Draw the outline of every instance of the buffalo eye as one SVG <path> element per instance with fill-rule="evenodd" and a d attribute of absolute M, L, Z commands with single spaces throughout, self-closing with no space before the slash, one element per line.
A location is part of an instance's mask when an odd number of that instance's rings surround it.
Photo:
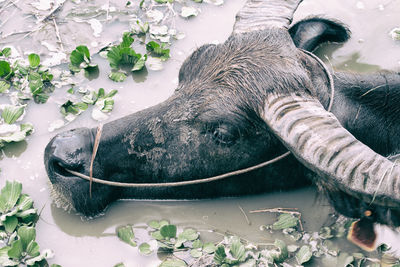
<path fill-rule="evenodd" d="M 223 124 L 213 129 L 212 133 L 212 137 L 215 142 L 222 145 L 228 145 L 226 146 L 232 145 L 234 144 L 237 138 L 237 135 L 236 135 L 234 130 L 229 126 L 225 124 Z"/>

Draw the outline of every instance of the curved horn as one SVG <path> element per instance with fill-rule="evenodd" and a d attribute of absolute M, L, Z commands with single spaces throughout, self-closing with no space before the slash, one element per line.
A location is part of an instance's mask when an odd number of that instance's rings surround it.
<path fill-rule="evenodd" d="M 400 172 L 400 167 L 372 150 L 358 140 L 344 128 L 333 114 L 325 110 L 319 101 L 309 96 L 292 94 L 288 95 L 270 94 L 266 100 L 263 117 L 264 120 L 275 134 L 279 137 L 285 146 L 306 166 L 317 173 L 323 180 L 324 184 L 337 188 L 363 201 L 389 207 L 400 208 L 400 186 L 399 182 Z"/>
<path fill-rule="evenodd" d="M 252 31 L 261 30 L 272 27 L 283 28 L 287 29 L 292 21 L 293 15 L 302 0 L 248 0 L 242 9 L 238 13 L 236 16 L 236 21 L 234 27 L 233 33 L 243 33 Z"/>

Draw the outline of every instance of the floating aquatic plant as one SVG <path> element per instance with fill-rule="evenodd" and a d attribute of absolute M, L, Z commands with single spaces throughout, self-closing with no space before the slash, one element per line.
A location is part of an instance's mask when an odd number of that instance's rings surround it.
<path fill-rule="evenodd" d="M 39 216 L 32 200 L 28 195 L 22 193 L 22 184 L 15 181 L 11 182 L 7 181 L 0 193 L 0 239 L 2 243 L 0 246 L 0 266 L 49 266 L 47 260 L 53 257 L 54 253 L 50 249 L 41 250 L 36 240 L 36 232 L 35 227 Z M 61 267 L 60 265 L 52 264 L 51 267 Z"/>

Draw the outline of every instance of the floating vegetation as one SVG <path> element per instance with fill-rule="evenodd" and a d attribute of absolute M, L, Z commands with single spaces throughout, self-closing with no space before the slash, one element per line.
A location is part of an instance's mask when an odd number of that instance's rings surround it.
<path fill-rule="evenodd" d="M 94 74 L 95 73 L 99 74 L 99 69 L 97 64 L 95 64 L 91 63 L 91 58 L 89 50 L 87 46 L 81 45 L 82 46 L 77 46 L 76 49 L 71 52 L 70 57 L 70 61 L 69 68 L 72 72 L 77 73 L 79 73 L 83 68 L 85 72 L 85 76 L 90 76 Z"/>
<path fill-rule="evenodd" d="M 363 267 L 375 267 L 390 263 L 386 266 L 400 267 L 400 261 L 391 256 L 387 252 L 389 248 L 385 246 L 380 247 L 378 257 L 373 257 L 360 251 L 350 254 L 346 251 L 340 249 L 332 240 L 344 239 L 352 220 L 342 217 L 336 218 L 335 223 L 321 228 L 319 232 L 310 233 L 304 232 L 301 228 L 299 212 L 294 210 L 276 208 L 267 210 L 266 212 L 278 212 L 277 220 L 273 224 L 260 226 L 260 235 L 281 236 L 270 243 L 256 243 L 228 233 L 221 233 L 216 230 L 207 231 L 215 234 L 218 240 L 222 235 L 222 240 L 215 242 L 208 242 L 201 237 L 200 232 L 192 227 L 181 229 L 166 220 L 153 220 L 147 223 L 146 228 L 147 236 L 143 234 L 143 226 L 125 225 L 116 228 L 116 233 L 120 240 L 138 249 L 139 254 L 147 256 L 164 254 L 158 267 L 173 266 L 194 266 L 198 267 L 213 266 L 280 266 L 284 267 L 299 266 L 310 263 L 318 264 L 322 263 L 340 267 L 354 266 Z M 135 231 L 140 231 L 139 238 L 135 237 Z M 124 266 L 123 262 L 114 266 Z"/>
<path fill-rule="evenodd" d="M 82 90 L 78 92 L 81 96 L 80 101 L 78 102 L 72 102 L 71 100 L 67 100 L 64 104 L 61 105 L 60 110 L 61 114 L 63 114 L 67 121 L 73 121 L 78 115 L 87 110 L 90 105 L 94 106 L 93 107 L 92 112 L 92 118 L 98 121 L 104 120 L 109 117 L 105 114 L 112 111 L 114 106 L 114 102 L 113 97 L 117 94 L 118 90 L 112 90 L 106 94 L 104 89 L 100 88 L 97 92 L 90 88 L 86 88 L 86 90 Z"/>
<path fill-rule="evenodd" d="M 392 29 L 389 34 L 393 40 L 395 40 L 399 41 L 400 39 L 400 28 L 398 27 L 393 29 Z"/>
<path fill-rule="evenodd" d="M 35 226 L 39 216 L 32 200 L 28 195 L 22 193 L 22 184 L 14 181 L 12 182 L 6 181 L 6 185 L 2 189 L 0 195 L 0 266 L 49 266 L 47 260 L 53 257 L 54 254 L 51 250 L 47 249 L 41 251 L 36 239 L 36 233 Z M 60 265 L 52 264 L 51 267 L 61 267 Z"/>
<path fill-rule="evenodd" d="M 75 86 L 85 83 L 83 76 L 90 80 L 98 77 L 100 73 L 98 64 L 93 62 L 92 54 L 105 54 L 111 68 L 107 77 L 116 82 L 124 82 L 128 76 L 145 68 L 156 71 L 163 69 L 163 62 L 170 58 L 170 46 L 174 40 L 181 39 L 186 35 L 174 27 L 177 19 L 189 19 L 198 15 L 203 1 L 164 0 L 143 0 L 138 2 L 126 1 L 123 5 L 109 3 L 99 6 L 78 1 L 38 1 L 26 6 L 23 11 L 34 15 L 37 24 L 29 30 L 14 31 L 8 34 L 0 33 L 3 43 L 15 43 L 14 39 L 23 36 L 18 47 L 3 47 L 0 51 L 0 94 L 9 97 L 9 103 L 0 105 L 1 116 L 0 123 L 0 148 L 8 143 L 21 141 L 34 132 L 33 124 L 26 122 L 22 122 L 31 102 L 42 104 L 46 103 L 54 89 L 69 87 L 67 99 L 59 103 L 62 119 L 57 119 L 49 125 L 49 132 L 61 128 L 75 119 L 93 104 L 92 118 L 101 121 L 109 118 L 107 114 L 113 109 L 114 101 L 111 96 L 95 97 L 96 93 L 92 88 L 83 93 L 83 89 L 74 90 Z M 130 28 L 123 34 L 121 43 L 103 37 L 107 25 L 112 23 L 117 19 L 121 22 L 128 22 Z M 31 41 L 24 43 L 28 36 L 49 51 L 45 53 L 40 53 L 44 60 L 37 53 L 31 53 L 26 57 L 21 56 L 21 49 L 32 49 Z M 5 14 L 16 6 L 5 4 L 1 10 Z M 88 25 L 94 34 L 88 39 L 84 32 Z M 203 2 L 220 5 L 224 0 Z M 43 35 L 42 33 L 54 30 L 54 34 Z M 66 26 L 72 25 L 73 31 Z M 8 19 L 2 23 L 8 25 Z"/>

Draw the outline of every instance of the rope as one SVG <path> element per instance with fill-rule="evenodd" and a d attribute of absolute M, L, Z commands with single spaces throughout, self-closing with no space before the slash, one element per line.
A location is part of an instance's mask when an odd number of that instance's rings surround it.
<path fill-rule="evenodd" d="M 100 143 L 100 140 L 102 132 L 103 124 L 100 124 L 97 128 L 94 145 L 93 147 L 93 151 L 90 164 L 89 173 L 89 194 L 91 199 L 92 197 L 92 191 L 93 173 L 93 168 L 94 160 L 97 154 L 98 147 Z"/>
<path fill-rule="evenodd" d="M 335 93 L 335 90 L 333 77 L 332 75 L 323 61 L 314 54 L 306 50 L 302 49 L 300 49 L 301 51 L 315 59 L 322 67 L 326 75 L 327 75 L 330 87 L 330 101 L 327 110 L 329 113 L 331 110 L 333 105 L 333 101 Z"/>
<path fill-rule="evenodd" d="M 80 177 L 86 180 L 107 185 L 121 187 L 139 188 L 146 187 L 173 187 L 180 186 L 197 184 L 206 183 L 223 179 L 229 177 L 238 175 L 252 171 L 263 167 L 278 161 L 284 158 L 290 154 L 288 150 L 287 152 L 281 155 L 270 160 L 251 167 L 246 168 L 207 178 L 203 178 L 194 180 L 177 182 L 155 183 L 129 183 L 115 182 L 109 181 L 87 176 L 78 172 L 67 169 L 66 170 L 72 174 L 76 176 Z"/>
<path fill-rule="evenodd" d="M 97 129 L 90 165 L 89 176 L 83 174 L 72 170 L 66 169 L 65 170 L 73 175 L 89 181 L 90 199 L 91 197 L 91 191 L 93 182 L 111 186 L 119 187 L 136 188 L 141 188 L 145 187 L 152 188 L 173 187 L 198 184 L 207 183 L 250 172 L 251 171 L 256 170 L 274 163 L 286 157 L 292 153 L 288 151 L 279 156 L 272 159 L 250 167 L 230 172 L 215 176 L 187 181 L 174 182 L 156 183 L 131 183 L 115 182 L 101 179 L 93 177 L 93 165 L 97 152 L 100 141 L 102 130 L 103 125 L 101 123 Z M 333 104 L 334 94 L 334 81 L 332 75 L 323 61 L 316 56 L 312 53 L 306 50 L 300 49 L 301 51 L 315 59 L 322 67 L 326 75 L 327 75 L 330 87 L 330 100 L 327 111 L 330 112 Z"/>

